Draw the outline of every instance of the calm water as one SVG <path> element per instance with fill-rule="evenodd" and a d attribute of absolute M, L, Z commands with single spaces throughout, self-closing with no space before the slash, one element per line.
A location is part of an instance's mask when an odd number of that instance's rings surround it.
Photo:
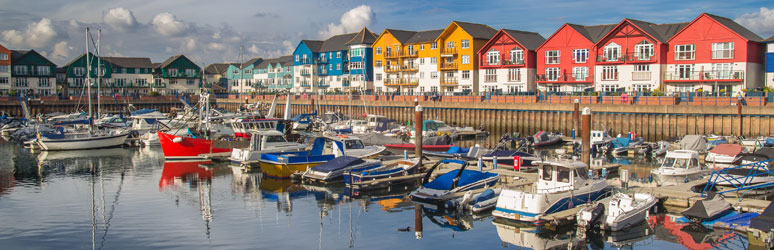
<path fill-rule="evenodd" d="M 325 249 L 456 249 L 535 248 L 615 248 L 632 246 L 636 249 L 697 249 L 720 248 L 745 249 L 748 241 L 742 236 L 721 230 L 698 233 L 684 232 L 665 215 L 652 216 L 649 224 L 643 224 L 638 229 L 613 235 L 588 235 L 585 240 L 572 229 L 544 232 L 531 228 L 518 228 L 493 222 L 491 215 L 462 216 L 421 213 L 422 239 L 415 237 L 415 205 L 406 198 L 407 190 L 378 194 L 363 194 L 353 197 L 340 187 L 327 188 L 301 185 L 288 181 L 261 178 L 260 173 L 251 173 L 225 165 L 202 166 L 198 163 L 164 163 L 160 149 L 132 148 L 77 152 L 33 154 L 15 145 L 4 143 L 0 145 L 0 155 L 5 156 L 0 163 L 0 245 L 2 249 Z"/>

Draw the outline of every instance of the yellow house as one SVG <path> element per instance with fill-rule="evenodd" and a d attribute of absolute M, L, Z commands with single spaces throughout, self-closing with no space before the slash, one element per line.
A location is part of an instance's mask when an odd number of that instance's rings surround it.
<path fill-rule="evenodd" d="M 440 53 L 437 68 L 441 75 L 440 84 L 444 92 L 472 92 L 477 93 L 479 87 L 478 78 L 478 64 L 477 51 L 487 43 L 498 31 L 487 25 L 456 21 L 452 21 L 435 40 Z"/>
<path fill-rule="evenodd" d="M 436 63 L 439 53 L 438 47 L 434 45 L 435 39 L 443 30 L 416 31 L 410 31 L 390 29 L 385 29 L 373 44 L 374 54 L 373 58 L 374 72 L 374 86 L 376 91 L 402 92 L 412 94 L 416 92 L 427 92 L 433 90 L 438 91 L 439 80 Z"/>

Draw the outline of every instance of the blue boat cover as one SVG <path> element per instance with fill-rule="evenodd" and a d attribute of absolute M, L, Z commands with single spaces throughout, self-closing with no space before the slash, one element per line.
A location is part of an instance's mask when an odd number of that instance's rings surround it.
<path fill-rule="evenodd" d="M 312 170 L 316 171 L 325 172 L 330 172 L 343 169 L 349 166 L 360 164 L 364 163 L 365 161 L 361 159 L 355 157 L 345 156 L 341 156 L 322 164 L 312 167 Z"/>
<path fill-rule="evenodd" d="M 313 155 L 321 155 L 323 150 L 325 146 L 326 139 L 322 137 L 319 137 L 314 140 L 313 147 L 310 154 Z"/>
<path fill-rule="evenodd" d="M 456 176 L 459 171 L 458 169 L 449 172 L 438 177 L 432 181 L 424 185 L 425 188 L 440 190 L 450 190 L 453 183 L 453 180 Z M 463 171 L 458 182 L 458 187 L 463 186 L 485 179 L 493 177 L 498 175 L 495 173 L 489 173 L 481 172 L 473 170 L 463 170 Z"/>
<path fill-rule="evenodd" d="M 449 149 L 445 152 L 449 154 L 460 153 L 458 152 L 462 149 L 458 146 L 453 146 L 449 148 Z"/>
<path fill-rule="evenodd" d="M 490 199 L 495 198 L 495 194 L 494 190 L 490 189 L 487 189 L 479 195 L 476 199 L 474 204 L 477 203 L 485 201 Z"/>
<path fill-rule="evenodd" d="M 618 137 L 620 138 L 615 138 L 612 143 L 613 143 L 614 148 L 617 148 L 628 147 L 631 141 L 630 138 L 626 137 Z"/>
<path fill-rule="evenodd" d="M 765 142 L 766 145 L 774 145 L 774 138 L 767 138 Z"/>

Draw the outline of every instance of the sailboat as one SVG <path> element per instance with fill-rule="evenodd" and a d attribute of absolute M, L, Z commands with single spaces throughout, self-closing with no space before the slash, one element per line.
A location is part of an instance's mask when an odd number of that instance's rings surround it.
<path fill-rule="evenodd" d="M 128 131 L 119 130 L 117 131 L 94 131 L 93 126 L 94 116 L 92 112 L 91 97 L 91 80 L 90 76 L 91 68 L 91 63 L 89 55 L 89 29 L 87 26 L 86 31 L 86 53 L 85 53 L 87 68 L 87 88 L 89 104 L 89 120 L 88 133 L 65 133 L 61 131 L 57 133 L 42 133 L 38 132 L 38 144 L 44 150 L 77 150 L 116 147 L 124 144 L 129 134 Z M 98 70 L 97 75 L 101 76 L 101 69 L 98 64 Z M 97 58 L 99 58 L 99 49 L 97 49 Z M 101 84 L 98 80 L 98 85 Z"/>

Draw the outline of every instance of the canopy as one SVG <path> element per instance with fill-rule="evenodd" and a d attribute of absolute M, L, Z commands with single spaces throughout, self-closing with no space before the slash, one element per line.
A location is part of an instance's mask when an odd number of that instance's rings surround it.
<path fill-rule="evenodd" d="M 680 149 L 689 150 L 699 151 L 703 151 L 707 149 L 707 143 L 703 136 L 699 135 L 687 135 L 683 137 L 683 138 L 679 143 Z"/>
<path fill-rule="evenodd" d="M 737 144 L 719 144 L 711 150 L 709 151 L 712 153 L 718 154 L 720 155 L 735 156 L 741 153 L 744 149 L 745 148 L 741 145 Z"/>
<path fill-rule="evenodd" d="M 757 217 L 751 219 L 749 227 L 764 231 L 764 232 L 768 232 L 774 228 L 774 203 L 770 202 L 767 208 Z"/>
<path fill-rule="evenodd" d="M 342 169 L 354 165 L 361 164 L 365 161 L 356 157 L 344 156 L 340 156 L 329 161 L 325 163 L 312 167 L 312 170 L 316 171 L 325 172 L 330 172 Z"/>
<path fill-rule="evenodd" d="M 448 145 L 452 143 L 451 137 L 447 134 L 442 134 L 444 135 L 429 137 L 424 137 L 422 141 L 423 145 Z"/>
<path fill-rule="evenodd" d="M 690 218 L 698 218 L 704 220 L 709 220 L 718 216 L 731 209 L 731 205 L 723 199 L 721 195 L 717 195 L 713 192 L 710 192 L 706 198 L 695 202 L 695 204 L 682 212 L 682 216 L 683 215 Z"/>

